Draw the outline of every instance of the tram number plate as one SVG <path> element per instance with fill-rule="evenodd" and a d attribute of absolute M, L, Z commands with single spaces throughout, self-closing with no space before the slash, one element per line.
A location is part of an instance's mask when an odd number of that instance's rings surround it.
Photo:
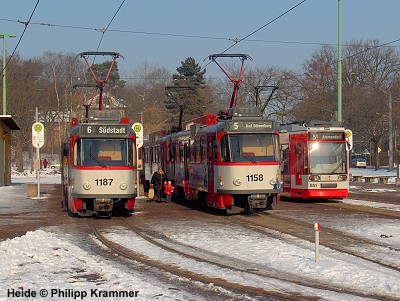
<path fill-rule="evenodd" d="M 99 186 L 110 186 L 112 184 L 113 180 L 114 179 L 110 179 L 104 178 L 102 179 L 95 179 L 96 185 Z"/>
<path fill-rule="evenodd" d="M 264 180 L 263 178 L 263 174 L 253 174 L 251 175 L 247 175 L 246 177 L 248 182 L 258 181 L 262 181 Z"/>

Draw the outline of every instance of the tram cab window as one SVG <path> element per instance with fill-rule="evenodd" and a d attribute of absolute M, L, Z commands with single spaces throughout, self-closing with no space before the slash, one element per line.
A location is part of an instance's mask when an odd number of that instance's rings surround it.
<path fill-rule="evenodd" d="M 318 142 L 320 143 L 313 142 L 313 144 L 309 146 L 309 157 L 310 173 L 330 174 L 333 173 L 346 173 L 347 160 L 345 143 L 339 142 Z"/>
<path fill-rule="evenodd" d="M 221 161 L 226 162 L 255 162 L 278 161 L 280 160 L 280 154 L 277 135 L 263 134 L 241 134 L 236 135 L 227 135 L 221 138 L 221 148 L 220 152 L 221 156 Z"/>
<path fill-rule="evenodd" d="M 87 166 L 132 166 L 136 163 L 134 157 L 136 153 L 134 144 L 131 139 L 79 139 L 76 145 L 76 165 Z"/>

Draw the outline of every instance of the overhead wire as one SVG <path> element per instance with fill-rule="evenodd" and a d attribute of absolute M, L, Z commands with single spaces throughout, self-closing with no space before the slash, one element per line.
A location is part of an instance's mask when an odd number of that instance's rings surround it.
<path fill-rule="evenodd" d="M 22 23 L 26 26 L 25 27 L 14 49 L 7 62 L 2 70 L 3 73 L 5 68 L 6 69 L 13 56 L 14 56 L 16 51 L 18 47 L 21 42 L 24 35 L 28 26 L 29 25 L 32 18 L 40 1 L 41 0 L 37 0 L 36 4 L 28 20 L 29 21 L 23 22 L 19 21 L 17 22 Z M 5 37 L 4 38 L 5 40 Z"/>
<path fill-rule="evenodd" d="M 122 6 L 125 2 L 125 0 L 123 0 L 117 10 L 107 26 L 103 31 L 102 29 L 102 35 L 100 40 L 96 51 L 98 51 L 102 42 L 105 32 L 107 32 L 108 29 L 111 24 L 120 10 Z"/>
<path fill-rule="evenodd" d="M 194 35 L 183 34 L 169 33 L 156 32 L 138 31 L 131 30 L 113 29 L 107 29 L 108 32 L 112 32 L 127 33 L 148 35 L 165 36 L 203 39 L 232 41 L 236 42 L 243 41 L 243 39 L 223 37 L 210 36 Z M 246 39 L 245 42 L 253 42 L 272 43 L 285 44 L 308 45 L 325 46 L 323 45 L 332 46 L 337 46 L 337 43 L 331 43 L 327 42 L 325 43 L 317 42 L 295 41 L 274 40 L 252 39 Z M 47 23 L 41 22 L 29 22 L 30 25 L 35 25 L 51 27 L 70 28 L 70 29 L 87 30 L 102 32 L 106 30 L 104 28 L 100 28 L 79 26 L 68 25 Z M 15 20 L 0 18 L 0 21 L 12 22 L 25 24 L 25 22 L 19 20 Z M 395 39 L 394 41 L 390 42 L 380 45 L 380 47 L 384 47 L 388 45 L 400 41 Z M 388 46 L 391 47 L 400 47 L 399 45 Z M 345 47 L 350 46 L 350 45 L 343 44 L 342 46 Z"/>
<path fill-rule="evenodd" d="M 252 32 L 244 37 L 245 38 L 235 40 L 233 44 L 229 47 L 220 53 L 220 54 L 224 54 L 225 53 L 229 50 L 235 46 L 239 43 L 245 40 L 249 37 L 253 35 L 279 19 L 291 11 L 298 7 L 302 4 L 306 2 L 308 0 L 303 0 L 283 13 L 278 16 Z M 202 69 L 204 70 L 211 62 L 208 62 Z"/>
<path fill-rule="evenodd" d="M 28 25 L 36 25 L 52 27 L 71 28 L 81 30 L 94 30 L 102 33 L 102 35 L 98 45 L 97 50 L 100 48 L 104 35 L 106 31 L 110 32 L 131 33 L 136 34 L 153 35 L 191 38 L 221 40 L 233 41 L 235 42 L 221 53 L 225 53 L 239 43 L 244 41 L 251 42 L 277 43 L 288 44 L 311 45 L 317 45 L 321 46 L 326 45 L 331 46 L 335 46 L 338 44 L 330 43 L 304 42 L 298 41 L 263 40 L 257 39 L 247 39 L 251 36 L 269 25 L 285 15 L 308 0 L 302 1 L 267 23 L 260 27 L 241 39 L 236 38 L 216 37 L 210 36 L 192 35 L 168 33 L 138 31 L 114 29 L 108 29 L 126 0 L 123 0 L 114 15 L 105 29 L 96 28 L 90 27 L 67 25 L 46 23 L 42 22 L 31 22 L 32 17 L 40 1 L 41 0 L 37 0 L 37 2 L 28 21 L 13 20 L 4 18 L 0 18 L 1 21 L 21 23 L 25 25 L 24 31 L 23 32 L 7 63 L 7 65 L 14 55 L 24 35 Z M 360 53 L 377 48 L 386 46 L 400 41 L 400 38 L 392 41 L 371 47 L 364 50 Z M 349 57 L 343 58 L 343 60 L 356 55 L 355 53 Z M 388 47 L 400 47 L 400 46 L 394 45 Z M 203 69 L 208 66 L 212 62 L 209 62 Z M 347 48 L 348 45 L 341 45 Z"/>

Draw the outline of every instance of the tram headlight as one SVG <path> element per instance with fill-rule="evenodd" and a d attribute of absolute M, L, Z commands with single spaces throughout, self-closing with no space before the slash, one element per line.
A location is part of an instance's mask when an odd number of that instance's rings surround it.
<path fill-rule="evenodd" d="M 347 180 L 347 176 L 345 175 L 339 175 L 338 178 L 339 181 L 346 181 Z"/>
<path fill-rule="evenodd" d="M 122 182 L 119 187 L 120 187 L 121 190 L 126 190 L 127 188 L 127 184 L 123 182 Z"/>
<path fill-rule="evenodd" d="M 240 186 L 242 183 L 241 179 L 239 178 L 237 178 L 233 180 L 233 184 L 236 186 Z"/>
<path fill-rule="evenodd" d="M 318 175 L 310 175 L 309 178 L 310 181 L 320 181 L 320 176 Z"/>
<path fill-rule="evenodd" d="M 89 182 L 85 182 L 83 185 L 83 187 L 86 191 L 87 190 L 91 189 L 91 186 Z"/>
<path fill-rule="evenodd" d="M 271 185 L 275 185 L 277 183 L 277 179 L 275 178 L 271 178 L 269 182 Z"/>

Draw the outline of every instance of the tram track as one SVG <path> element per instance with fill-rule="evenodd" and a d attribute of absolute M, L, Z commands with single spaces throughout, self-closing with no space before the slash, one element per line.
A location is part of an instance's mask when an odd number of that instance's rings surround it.
<path fill-rule="evenodd" d="M 159 261 L 151 259 L 148 256 L 138 253 L 108 239 L 95 224 L 92 219 L 88 219 L 90 225 L 96 238 L 103 244 L 116 253 L 128 259 L 168 272 L 177 276 L 184 277 L 193 281 L 198 281 L 207 285 L 211 283 L 218 287 L 224 288 L 237 294 L 238 293 L 252 294 L 253 296 L 268 295 L 273 300 L 309 300 L 305 297 L 293 296 L 289 294 L 268 291 L 262 288 L 258 288 L 249 286 L 241 285 L 237 283 L 232 283 L 223 279 L 211 277 L 185 270 L 178 267 L 163 263 Z M 144 240 L 151 242 L 152 240 L 148 238 Z M 127 225 L 125 220 L 123 224 Z M 138 235 L 143 238 L 144 235 Z M 173 250 L 170 248 L 162 248 L 167 249 Z M 127 227 L 132 230 L 132 227 Z M 161 246 L 161 244 L 154 244 Z M 139 234 L 135 231 L 136 234 Z"/>
<path fill-rule="evenodd" d="M 366 238 L 362 238 L 355 235 L 346 233 L 342 231 L 324 227 L 320 239 L 320 244 L 331 249 L 371 262 L 383 267 L 400 272 L 400 265 L 399 261 L 388 262 L 375 258 L 376 253 L 370 254 L 369 255 L 360 251 L 355 251 L 355 249 L 376 248 L 382 248 L 392 252 L 400 252 L 400 248 L 386 243 L 381 243 Z M 235 216 L 236 219 L 247 224 L 263 228 L 271 229 L 309 242 L 314 243 L 314 233 L 313 224 L 287 217 L 269 214 L 264 214 L 249 216 Z"/>
<path fill-rule="evenodd" d="M 389 209 L 371 207 L 353 204 L 349 204 L 341 202 L 325 202 L 323 203 L 314 203 L 321 206 L 325 206 L 335 208 L 343 209 L 347 210 L 364 212 L 386 217 L 395 218 L 399 218 L 400 220 L 400 211 L 388 210 Z"/>
<path fill-rule="evenodd" d="M 211 252 L 171 240 L 161 234 L 137 227 L 129 222 L 124 218 L 121 218 L 123 225 L 149 243 L 160 248 L 164 251 L 170 252 L 195 261 L 201 263 L 210 265 L 236 273 L 239 273 L 253 277 L 261 277 L 265 280 L 276 280 L 284 282 L 291 286 L 296 285 L 313 289 L 333 292 L 334 293 L 345 294 L 365 298 L 372 298 L 378 300 L 393 300 L 384 296 L 376 294 L 371 294 L 340 286 L 334 286 L 330 283 L 319 282 L 314 279 L 303 277 L 300 278 L 296 275 L 267 267 L 261 268 L 243 261 L 231 257 L 232 264 L 222 263 L 222 256 L 217 254 L 211 254 L 213 257 L 211 260 L 197 254 L 207 254 L 208 258 Z M 155 260 L 151 259 L 145 255 L 140 254 L 126 248 L 106 238 L 95 225 L 92 220 L 91 225 L 96 236 L 102 243 L 117 253 L 126 257 L 166 271 L 179 276 L 185 277 L 202 282 L 207 284 L 212 283 L 220 287 L 237 292 L 258 296 L 261 295 L 267 295 L 278 300 L 310 300 L 310 295 L 305 296 L 299 293 L 289 292 L 277 292 L 258 287 L 240 284 L 217 277 L 211 277 L 198 273 L 190 271 Z M 182 248 L 187 249 L 182 252 Z"/>

